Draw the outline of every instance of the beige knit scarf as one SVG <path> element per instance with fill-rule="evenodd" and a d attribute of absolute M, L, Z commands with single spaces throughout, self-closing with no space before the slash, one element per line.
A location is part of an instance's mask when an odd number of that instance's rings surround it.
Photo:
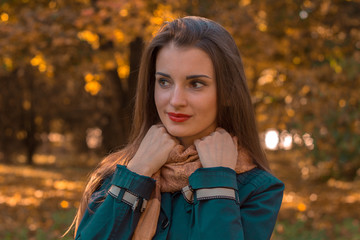
<path fill-rule="evenodd" d="M 157 172 L 151 177 L 156 180 L 156 186 L 152 194 L 145 210 L 142 214 L 136 228 L 132 240 L 148 240 L 152 239 L 156 231 L 158 218 L 160 213 L 161 205 L 161 192 L 171 192 L 180 191 L 181 189 L 189 184 L 189 176 L 196 170 L 202 167 L 198 154 L 194 145 L 192 145 L 186 149 L 181 145 L 177 145 L 170 153 L 166 164 Z M 250 170 L 256 167 L 251 158 L 245 149 L 239 149 L 237 164 L 235 169 L 236 173 L 242 173 Z"/>

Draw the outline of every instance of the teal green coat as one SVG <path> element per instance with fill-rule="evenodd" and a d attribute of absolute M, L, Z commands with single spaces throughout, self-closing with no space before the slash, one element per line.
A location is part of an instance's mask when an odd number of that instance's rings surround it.
<path fill-rule="evenodd" d="M 231 168 L 218 167 L 214 168 L 200 168 L 189 177 L 189 185 L 194 189 L 221 187 L 236 189 L 237 200 L 218 198 L 202 200 L 197 200 L 195 194 L 193 203 L 187 203 L 181 192 L 167 193 L 161 193 L 161 210 L 155 235 L 153 239 L 178 239 L 184 240 L 189 239 L 198 240 L 202 239 L 243 240 L 263 240 L 270 239 L 282 200 L 284 184 L 269 173 L 257 168 L 241 174 L 236 174 Z M 155 179 L 139 175 L 129 170 L 124 166 L 118 165 L 114 175 L 104 180 L 100 188 L 94 192 L 90 200 L 89 209 L 85 213 L 77 231 L 76 240 L 103 239 L 130 239 L 136 227 L 141 214 L 140 208 L 134 210 L 127 204 L 121 201 L 123 193 L 127 190 L 142 198 L 148 199 L 155 186 Z M 116 185 L 122 189 L 118 197 L 114 198 L 108 191 L 111 185 Z"/>

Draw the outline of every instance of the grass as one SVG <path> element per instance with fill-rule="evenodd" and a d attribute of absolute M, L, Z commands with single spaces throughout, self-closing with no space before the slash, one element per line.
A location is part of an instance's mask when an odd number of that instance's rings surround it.
<path fill-rule="evenodd" d="M 56 239 L 69 240 L 73 240 L 73 231 L 72 231 L 62 238 L 61 237 L 65 232 L 70 225 L 73 219 L 76 210 L 75 208 L 65 211 L 57 211 L 52 214 L 53 225 L 48 229 L 37 229 L 34 231 L 30 231 L 27 227 L 23 227 L 12 232 L 6 232 L 5 234 L 1 234 L 4 240 L 45 240 Z"/>
<path fill-rule="evenodd" d="M 277 221 L 273 235 L 272 240 L 323 240 L 327 239 L 340 240 L 356 240 L 360 239 L 360 221 L 355 219 L 346 219 L 341 222 L 336 224 L 333 221 L 333 227 L 330 229 L 314 229 L 309 222 L 306 222 L 299 220 L 293 223 L 286 221 Z M 57 211 L 52 214 L 53 225 L 48 229 L 38 229 L 35 231 L 31 231 L 24 227 L 13 232 L 5 232 L 3 240 L 40 240 L 59 239 L 68 240 L 73 239 L 72 232 L 67 235 L 63 238 L 60 237 L 71 223 L 76 210 L 74 208 L 66 211 Z"/>
<path fill-rule="evenodd" d="M 335 219 L 332 223 L 332 227 L 325 229 L 316 229 L 309 224 L 310 223 L 299 220 L 295 223 L 291 223 L 287 221 L 279 221 L 276 225 L 272 239 L 273 240 L 289 240 L 287 239 L 296 240 L 323 240 L 327 239 L 336 240 L 360 240 L 360 221 L 356 219 L 352 219 L 348 218 L 339 223 L 335 223 Z"/>

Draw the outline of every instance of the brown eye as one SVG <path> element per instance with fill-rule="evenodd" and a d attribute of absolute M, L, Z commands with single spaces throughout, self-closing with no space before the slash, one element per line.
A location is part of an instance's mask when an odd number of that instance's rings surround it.
<path fill-rule="evenodd" d="M 158 85 L 159 83 L 160 87 L 165 88 L 169 86 L 170 84 L 170 83 L 167 79 L 161 78 L 159 79 L 158 80 Z"/>
<path fill-rule="evenodd" d="M 198 80 L 194 80 L 190 82 L 191 87 L 195 89 L 198 89 L 206 85 L 204 82 Z"/>

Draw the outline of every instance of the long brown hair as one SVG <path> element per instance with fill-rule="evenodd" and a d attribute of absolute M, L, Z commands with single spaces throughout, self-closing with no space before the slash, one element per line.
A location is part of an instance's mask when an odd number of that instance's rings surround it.
<path fill-rule="evenodd" d="M 143 52 L 139 73 L 134 112 L 134 119 L 128 145 L 120 151 L 111 154 L 103 160 L 92 174 L 84 192 L 79 208 L 74 220 L 73 225 L 75 224 L 75 234 L 89 202 L 90 197 L 99 186 L 102 180 L 111 175 L 115 170 L 117 164 L 127 164 L 134 155 L 149 128 L 160 121 L 156 108 L 154 99 L 155 67 L 157 55 L 160 49 L 169 44 L 172 43 L 179 47 L 196 47 L 204 51 L 210 56 L 215 70 L 217 91 L 217 126 L 223 128 L 230 133 L 238 137 L 240 146 L 246 149 L 259 168 L 270 171 L 267 159 L 260 144 L 258 133 L 256 126 L 255 117 L 250 95 L 245 76 L 242 62 L 239 51 L 232 37 L 222 26 L 211 20 L 199 17 L 184 17 L 173 21 L 165 23 Z"/>

